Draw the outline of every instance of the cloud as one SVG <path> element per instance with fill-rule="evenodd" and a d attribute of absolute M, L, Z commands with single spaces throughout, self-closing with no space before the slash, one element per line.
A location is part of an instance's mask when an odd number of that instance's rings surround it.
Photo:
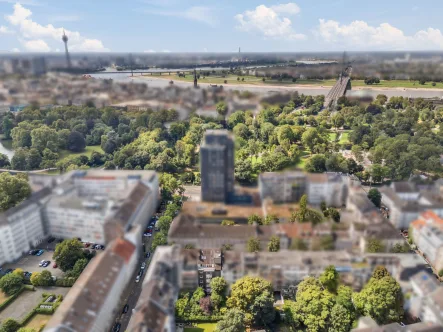
<path fill-rule="evenodd" d="M 201 6 L 193 6 L 183 11 L 155 10 L 145 10 L 145 13 L 155 15 L 174 17 L 177 17 L 199 22 L 204 23 L 211 26 L 215 26 L 218 22 L 216 18 L 213 14 L 213 9 L 209 7 Z"/>
<path fill-rule="evenodd" d="M 14 33 L 14 31 L 7 27 L 2 25 L 1 27 L 0 25 L 0 34 L 10 34 Z"/>
<path fill-rule="evenodd" d="M 294 15 L 298 14 L 300 12 L 300 8 L 297 4 L 293 3 L 289 3 L 285 4 L 281 4 L 273 6 L 271 6 L 271 10 L 272 9 L 277 13 L 279 14 Z"/>
<path fill-rule="evenodd" d="M 170 50 L 166 49 L 162 50 L 163 53 L 170 53 Z"/>
<path fill-rule="evenodd" d="M 278 5 L 270 7 L 263 5 L 259 5 L 253 10 L 246 11 L 242 14 L 238 14 L 234 17 L 239 24 L 236 29 L 248 32 L 257 33 L 262 35 L 266 38 L 282 39 L 297 40 L 301 40 L 306 38 L 305 34 L 296 33 L 293 28 L 291 20 L 283 13 L 286 8 L 288 14 L 292 15 L 300 11 L 299 7 L 294 3 L 287 3 L 289 4 Z"/>
<path fill-rule="evenodd" d="M 43 41 L 49 49 L 49 44 L 58 45 L 61 43 L 61 39 L 64 29 L 69 39 L 69 48 L 74 51 L 93 52 L 98 51 L 102 52 L 109 51 L 100 40 L 87 38 L 78 32 L 65 29 L 62 27 L 55 27 L 51 24 L 44 26 L 32 20 L 32 11 L 18 3 L 14 4 L 14 12 L 10 15 L 6 15 L 5 18 L 8 22 L 19 30 L 19 38 L 23 40 L 22 43 L 30 42 L 33 46 L 38 39 L 39 42 Z M 44 49 L 43 45 L 41 42 L 40 45 Z"/>
<path fill-rule="evenodd" d="M 44 41 L 40 39 L 36 40 L 32 40 L 22 41 L 22 43 L 25 49 L 30 52 L 48 52 L 51 50 L 47 43 Z"/>
<path fill-rule="evenodd" d="M 391 50 L 424 50 L 443 49 L 443 34 L 439 29 L 429 28 L 425 30 L 421 30 L 412 35 L 407 35 L 401 30 L 387 23 L 383 23 L 378 26 L 371 26 L 364 21 L 354 21 L 347 25 L 336 22 L 338 21 L 319 19 L 319 25 L 314 33 L 326 42 L 336 44 L 342 46 L 349 46 L 355 49 L 366 49 Z"/>
<path fill-rule="evenodd" d="M 18 53 L 21 51 L 17 48 L 14 48 L 10 51 L 14 53 Z"/>
<path fill-rule="evenodd" d="M 156 51 L 151 49 L 149 50 L 145 50 L 144 53 L 155 53 Z"/>

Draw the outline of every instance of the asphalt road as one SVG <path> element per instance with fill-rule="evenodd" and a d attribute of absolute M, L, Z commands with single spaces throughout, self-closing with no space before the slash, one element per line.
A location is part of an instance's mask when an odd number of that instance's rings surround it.
<path fill-rule="evenodd" d="M 126 330 L 132 314 L 132 311 L 135 307 L 139 298 L 142 288 L 143 281 L 147 273 L 147 269 L 149 268 L 149 264 L 152 257 L 152 252 L 149 259 L 144 258 L 146 253 L 143 253 L 141 256 L 137 266 L 126 288 L 121 297 L 120 305 L 117 309 L 118 311 L 115 317 L 114 322 L 110 330 L 111 331 L 116 323 L 119 322 L 121 323 L 120 331 L 124 331 Z M 135 281 L 137 275 L 140 269 L 140 265 L 144 260 L 146 263 L 146 267 L 140 281 L 137 284 Z M 143 237 L 143 243 L 145 244 L 146 252 L 150 251 L 152 241 L 153 237 L 148 237 Z M 128 304 L 129 308 L 127 313 L 123 314 L 123 309 L 126 304 Z M 154 236 L 156 230 L 153 230 L 153 236 Z"/>

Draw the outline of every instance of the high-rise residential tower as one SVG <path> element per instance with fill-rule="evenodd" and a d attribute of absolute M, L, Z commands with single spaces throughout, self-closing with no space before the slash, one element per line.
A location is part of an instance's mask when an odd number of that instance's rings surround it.
<path fill-rule="evenodd" d="M 205 134 L 202 145 L 200 149 L 201 177 L 201 189 L 202 201 L 221 202 L 228 202 L 234 195 L 234 142 L 232 137 L 227 130 L 208 130 Z"/>

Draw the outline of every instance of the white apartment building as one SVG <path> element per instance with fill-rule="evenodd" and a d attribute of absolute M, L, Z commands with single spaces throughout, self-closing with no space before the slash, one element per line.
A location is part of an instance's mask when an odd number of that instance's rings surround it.
<path fill-rule="evenodd" d="M 394 182 L 388 187 L 384 187 L 380 189 L 382 196 L 382 202 L 389 210 L 389 221 L 398 229 L 408 229 L 411 222 L 417 219 L 422 212 L 429 210 L 435 212 L 438 216 L 443 217 L 443 204 L 439 194 L 431 190 L 421 189 L 412 183 L 408 182 Z"/>
<path fill-rule="evenodd" d="M 308 204 L 317 206 L 324 202 L 329 206 L 335 206 L 340 207 L 344 205 L 347 199 L 349 182 L 347 177 L 334 173 L 325 173 L 319 174 L 307 173 L 299 171 L 289 171 L 287 172 L 268 172 L 260 174 L 259 179 L 259 189 L 262 200 L 270 198 L 275 203 L 281 203 L 298 202 L 305 193 L 308 197 Z"/>
<path fill-rule="evenodd" d="M 46 237 L 46 233 L 40 212 L 42 206 L 50 193 L 50 189 L 44 189 L 31 195 L 28 199 L 17 206 L 6 211 L 0 215 L 0 265 L 19 259 L 25 253 L 43 241 Z"/>
<path fill-rule="evenodd" d="M 37 188 L 43 186 L 41 190 L 35 193 L 26 201 L 0 215 L 0 264 L 18 259 L 23 253 L 36 246 L 50 235 L 59 238 L 79 238 L 83 241 L 101 244 L 106 244 L 117 238 L 128 235 L 127 239 L 138 248 L 141 246 L 142 233 L 157 208 L 159 197 L 158 187 L 159 183 L 157 174 L 153 171 L 116 171 L 88 170 L 86 171 L 74 171 L 48 182 L 39 179 Z"/>

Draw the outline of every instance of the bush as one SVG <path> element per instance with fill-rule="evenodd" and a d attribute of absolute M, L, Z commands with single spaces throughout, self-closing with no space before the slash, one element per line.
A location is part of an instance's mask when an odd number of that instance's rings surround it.
<path fill-rule="evenodd" d="M 67 277 L 69 278 L 60 278 L 56 280 L 55 284 L 59 287 L 72 287 L 76 281 L 76 279 L 71 277 Z"/>

